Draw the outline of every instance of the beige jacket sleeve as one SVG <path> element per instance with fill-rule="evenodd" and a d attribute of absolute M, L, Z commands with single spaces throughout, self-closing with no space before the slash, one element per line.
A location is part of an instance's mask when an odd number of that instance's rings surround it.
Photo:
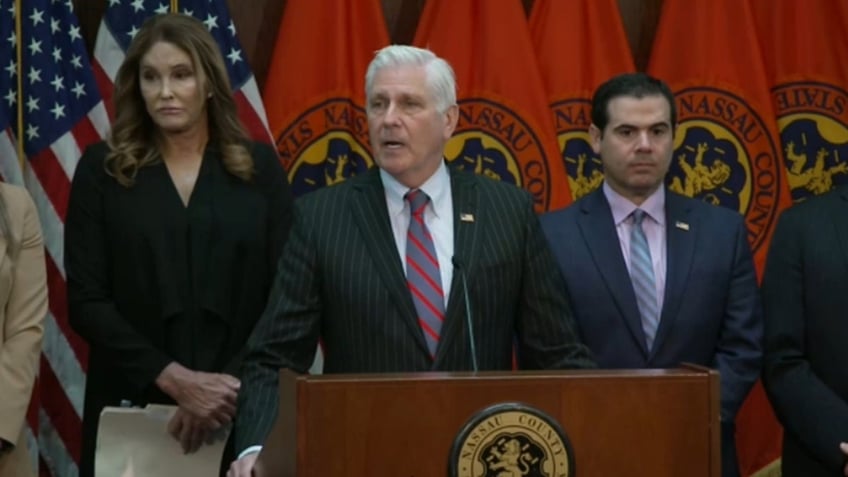
<path fill-rule="evenodd" d="M 35 205 L 27 192 L 22 188 L 0 183 L 0 190 L 5 200 L 12 234 L 20 239 L 20 244 L 15 252 L 6 239 L 0 236 L 0 438 L 13 443 L 17 443 L 23 427 L 26 413 L 38 368 L 43 332 L 43 324 L 48 307 L 45 260 L 41 230 Z"/>

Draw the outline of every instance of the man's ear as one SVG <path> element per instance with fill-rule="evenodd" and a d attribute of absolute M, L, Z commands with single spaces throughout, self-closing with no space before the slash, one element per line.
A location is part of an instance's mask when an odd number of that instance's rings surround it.
<path fill-rule="evenodd" d="M 451 105 L 445 113 L 445 126 L 444 133 L 445 139 L 449 139 L 453 134 L 456 128 L 458 121 L 458 105 L 454 104 L 455 105 Z"/>
<path fill-rule="evenodd" d="M 601 144 L 602 137 L 603 133 L 595 124 L 591 124 L 588 132 L 590 139 L 590 144 L 593 150 L 596 154 L 600 154 Z"/>

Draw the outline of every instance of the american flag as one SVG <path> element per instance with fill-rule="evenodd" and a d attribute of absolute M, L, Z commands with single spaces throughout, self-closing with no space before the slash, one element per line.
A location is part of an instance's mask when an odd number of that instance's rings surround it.
<path fill-rule="evenodd" d="M 0 83 L 1 102 L 0 115 L 0 171 L 6 181 L 25 185 L 37 205 L 45 241 L 49 294 L 49 311 L 45 321 L 45 331 L 38 387 L 33 399 L 35 410 L 30 416 L 31 445 L 36 438 L 42 475 L 76 476 L 80 449 L 80 436 L 87 350 L 83 342 L 71 331 L 68 324 L 63 259 L 64 219 L 67 207 L 71 179 L 79 157 L 86 146 L 105 137 L 109 126 L 107 114 L 99 95 L 71 0 L 29 0 L 15 4 L 14 0 L 0 0 L 0 61 L 4 62 Z M 21 168 L 16 152 L 17 133 L 22 133 L 25 160 Z M 23 122 L 18 124 L 17 114 L 19 106 L 23 108 Z M 16 35 L 15 20 L 19 16 L 21 35 Z"/>
<path fill-rule="evenodd" d="M 236 35 L 236 31 L 224 0 L 183 0 L 176 2 L 179 12 L 196 17 L 202 21 L 218 43 L 226 64 L 241 119 L 251 137 L 255 140 L 273 144 L 268 128 L 264 106 L 255 79 Z M 114 79 L 125 56 L 125 52 L 144 20 L 152 15 L 171 11 L 172 0 L 110 0 L 99 29 L 94 50 L 94 69 L 100 89 L 108 108 L 111 108 L 111 99 Z"/>

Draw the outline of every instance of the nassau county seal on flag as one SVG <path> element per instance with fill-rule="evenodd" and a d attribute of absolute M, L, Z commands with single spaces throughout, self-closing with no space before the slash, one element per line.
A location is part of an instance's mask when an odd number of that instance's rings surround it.
<path fill-rule="evenodd" d="M 836 186 L 848 183 L 848 95 L 844 89 L 831 84 L 812 82 L 798 82 L 779 85 L 772 90 L 783 148 L 787 178 L 793 201 L 798 202 L 815 195 L 821 195 Z"/>
<path fill-rule="evenodd" d="M 367 117 L 365 111 L 347 98 L 332 98 L 320 103 L 306 111 L 281 132 L 276 139 L 276 145 L 296 197 L 325 186 L 330 186 L 364 172 L 373 165 L 368 139 Z"/>
<path fill-rule="evenodd" d="M 740 97 L 730 92 L 710 87 L 697 87 L 675 92 L 678 112 L 678 127 L 675 138 L 675 149 L 666 181 L 672 191 L 737 210 L 746 217 L 749 239 L 753 250 L 758 250 L 766 240 L 776 217 L 782 172 L 776 143 L 759 114 Z"/>

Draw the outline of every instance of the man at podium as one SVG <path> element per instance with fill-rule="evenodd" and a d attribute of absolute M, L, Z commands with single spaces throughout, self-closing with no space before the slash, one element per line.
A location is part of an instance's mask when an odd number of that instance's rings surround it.
<path fill-rule="evenodd" d="M 367 114 L 374 159 L 379 167 L 343 183 L 311 193 L 297 201 L 294 226 L 282 257 L 267 309 L 251 337 L 243 368 L 235 430 L 235 447 L 241 454 L 230 468 L 229 476 L 248 476 L 276 415 L 279 368 L 289 368 L 303 374 L 311 364 L 319 338 L 323 344 L 325 373 L 359 373 L 512 369 L 514 343 L 518 365 L 524 369 L 579 368 L 594 367 L 586 348 L 578 340 L 564 284 L 543 235 L 529 194 L 514 186 L 447 167 L 443 151 L 458 121 L 455 77 L 449 64 L 426 49 L 395 45 L 380 50 L 366 72 Z"/>

